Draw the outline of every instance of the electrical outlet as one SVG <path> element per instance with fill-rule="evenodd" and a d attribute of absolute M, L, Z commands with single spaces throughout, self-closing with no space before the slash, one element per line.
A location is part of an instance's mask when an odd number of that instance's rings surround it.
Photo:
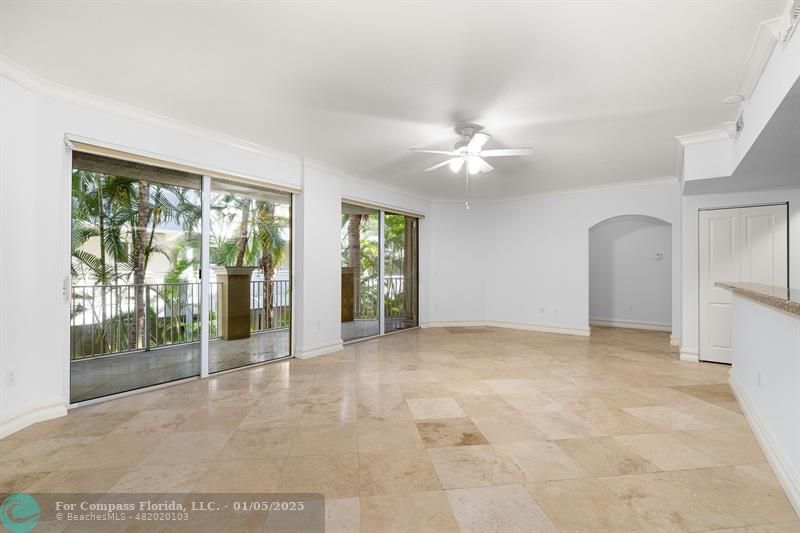
<path fill-rule="evenodd" d="M 6 375 L 6 384 L 8 387 L 12 387 L 15 385 L 16 381 L 16 376 L 14 371 L 12 370 L 13 371 L 8 371 Z"/>
<path fill-rule="evenodd" d="M 545 312 L 545 308 L 543 307 L 540 308 L 540 313 L 544 314 Z"/>
<path fill-rule="evenodd" d="M 317 320 L 319 321 L 316 321 L 316 330 L 321 330 L 321 321 Z"/>

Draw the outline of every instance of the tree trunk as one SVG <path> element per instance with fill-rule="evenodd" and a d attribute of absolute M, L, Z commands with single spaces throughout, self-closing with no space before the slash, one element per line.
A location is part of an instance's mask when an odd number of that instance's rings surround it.
<path fill-rule="evenodd" d="M 234 266 L 239 267 L 244 266 L 244 261 L 249 239 L 250 199 L 245 199 L 243 205 L 242 203 L 241 212 L 242 220 L 240 228 L 240 234 L 237 247 L 237 256 Z"/>
<path fill-rule="evenodd" d="M 132 252 L 133 279 L 135 287 L 136 328 L 135 347 L 142 347 L 146 346 L 145 337 L 145 315 L 148 311 L 145 304 L 144 288 L 146 264 L 146 241 L 151 211 L 149 194 L 150 188 L 147 182 L 139 181 L 138 187 L 136 226 L 132 229 Z"/>
<path fill-rule="evenodd" d="M 272 329 L 274 326 L 274 320 L 272 315 L 273 307 L 273 288 L 272 279 L 274 275 L 274 266 L 271 254 L 269 250 L 265 250 L 260 260 L 260 268 L 262 272 L 264 280 L 264 289 L 262 295 L 262 312 L 264 315 L 264 319 L 263 323 L 266 325 L 266 329 Z"/>
<path fill-rule="evenodd" d="M 362 215 L 350 214 L 348 222 L 348 262 L 354 273 L 354 318 L 360 318 L 361 312 L 360 290 L 361 272 L 361 254 L 360 231 L 362 219 Z"/>
<path fill-rule="evenodd" d="M 105 350 L 108 343 L 106 331 L 107 329 L 107 299 L 106 295 L 108 280 L 106 274 L 105 241 L 105 214 L 104 210 L 103 181 L 103 177 L 97 177 L 98 212 L 99 238 L 99 257 L 101 269 L 101 276 L 100 280 L 101 288 L 101 307 L 100 342 L 101 350 Z M 108 344 L 109 352 L 113 350 Z"/>

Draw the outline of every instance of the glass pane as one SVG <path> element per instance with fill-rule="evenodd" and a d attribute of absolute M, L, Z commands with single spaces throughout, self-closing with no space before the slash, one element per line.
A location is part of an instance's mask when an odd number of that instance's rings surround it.
<path fill-rule="evenodd" d="M 218 179 L 211 179 L 210 224 L 210 248 L 209 369 L 212 373 L 288 356 L 290 352 L 291 299 L 290 290 L 291 195 Z"/>
<path fill-rule="evenodd" d="M 341 235 L 341 307 L 342 339 L 346 341 L 373 336 L 380 334 L 378 318 L 379 238 L 379 214 L 377 210 L 349 204 L 342 204 Z"/>
<path fill-rule="evenodd" d="M 418 326 L 418 218 L 385 212 L 384 219 L 385 228 L 384 263 L 384 299 L 385 333 Z"/>
<path fill-rule="evenodd" d="M 72 225 L 70 341 L 70 398 L 73 403 L 198 375 L 200 370 L 200 286 L 201 176 L 76 152 L 73 156 L 72 191 Z"/>

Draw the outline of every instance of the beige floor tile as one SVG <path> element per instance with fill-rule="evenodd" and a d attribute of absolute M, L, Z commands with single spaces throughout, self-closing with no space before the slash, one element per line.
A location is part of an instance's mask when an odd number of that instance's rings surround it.
<path fill-rule="evenodd" d="M 440 398 L 421 398 L 407 399 L 406 401 L 414 419 L 417 420 L 424 420 L 450 418 L 458 418 L 466 416 L 460 405 L 451 397 L 444 397 Z"/>
<path fill-rule="evenodd" d="M 299 425 L 341 424 L 348 423 L 355 423 L 357 419 L 357 409 L 355 396 L 340 400 L 336 400 L 328 402 L 312 403 L 307 403 L 299 420 Z"/>
<path fill-rule="evenodd" d="M 127 468 L 95 468 L 79 471 L 65 471 L 53 472 L 29 487 L 30 492 L 57 493 L 101 493 L 109 491 L 127 472 Z"/>
<path fill-rule="evenodd" d="M 357 424 L 327 424 L 315 426 L 298 426 L 288 455 L 294 456 L 337 454 L 358 451 L 358 441 Z"/>
<path fill-rule="evenodd" d="M 360 499 L 356 497 L 349 498 L 325 499 L 325 528 L 324 533 L 357 533 L 361 530 L 360 521 Z"/>
<path fill-rule="evenodd" d="M 732 465 L 762 463 L 767 462 L 761 450 L 749 427 L 736 427 L 732 428 L 678 432 L 672 434 L 687 445 L 697 449 L 711 456 L 722 465 Z"/>
<path fill-rule="evenodd" d="M 207 464 L 183 464 L 181 465 L 165 465 L 143 466 L 134 467 L 117 481 L 108 492 L 124 493 L 173 492 L 178 493 L 191 491 L 193 487 L 207 469 Z"/>
<path fill-rule="evenodd" d="M 116 428 L 110 434 L 126 433 L 135 434 L 155 432 L 173 431 L 186 422 L 192 410 L 186 409 L 154 409 L 142 411 Z"/>
<path fill-rule="evenodd" d="M 637 453 L 631 448 L 610 437 L 574 439 L 556 441 L 558 445 L 563 450 L 593 476 L 613 476 L 660 471 L 661 470 Z"/>
<path fill-rule="evenodd" d="M 624 502 L 658 530 L 668 532 L 697 531 L 741 527 L 746 524 L 735 516 L 726 511 L 708 503 L 705 495 L 697 493 L 678 481 L 673 472 L 658 473 L 605 478 L 601 481 Z"/>
<path fill-rule="evenodd" d="M 528 379 L 520 379 L 513 378 L 509 379 L 494 379 L 482 380 L 486 385 L 493 390 L 495 394 L 534 394 L 539 392 L 533 385 L 533 383 Z"/>
<path fill-rule="evenodd" d="M 465 381 L 445 381 L 443 384 L 449 393 L 456 395 L 460 395 L 483 396 L 496 394 L 494 390 L 487 385 L 484 381 L 478 380 L 469 380 Z"/>
<path fill-rule="evenodd" d="M 382 495 L 361 497 L 361 533 L 457 533 L 459 529 L 450 509 L 445 491 L 430 491 L 402 494 Z"/>
<path fill-rule="evenodd" d="M 371 452 L 387 450 L 424 448 L 424 444 L 416 425 L 412 422 L 394 421 L 386 422 L 359 423 L 357 428 L 358 434 L 358 452 Z"/>
<path fill-rule="evenodd" d="M 517 533 L 522 532 L 557 533 L 556 527 L 521 485 L 507 485 L 450 490 L 446 493 L 454 516 L 462 533 Z"/>
<path fill-rule="evenodd" d="M 518 416 L 472 417 L 472 421 L 488 441 L 493 444 L 499 444 L 535 440 L 546 439 L 545 435 L 523 416 L 519 415 Z"/>
<path fill-rule="evenodd" d="M 628 448 L 634 453 L 642 457 L 662 470 L 674 470 L 720 466 L 724 464 L 722 460 L 688 444 L 674 433 L 662 433 L 658 434 L 626 435 L 611 437 L 616 441 Z"/>
<path fill-rule="evenodd" d="M 488 441 L 470 418 L 449 418 L 447 419 L 420 421 L 416 424 L 419 433 L 426 447 L 441 447 L 464 446 L 488 444 Z"/>
<path fill-rule="evenodd" d="M 134 438 L 124 434 L 108 435 L 95 441 L 61 466 L 62 470 L 79 470 L 99 468 L 117 468 L 134 466 L 140 463 L 143 459 L 152 458 L 155 451 L 165 439 L 170 438 L 173 434 L 162 435 L 155 433 L 138 435 Z"/>
<path fill-rule="evenodd" d="M 662 431 L 679 431 L 703 429 L 710 429 L 710 425 L 697 419 L 697 418 L 680 410 L 681 405 L 675 406 L 658 406 L 631 408 L 625 408 L 624 411 L 647 422 Z M 694 407 L 700 404 L 692 404 L 688 407 Z"/>
<path fill-rule="evenodd" d="M 316 456 L 287 457 L 276 491 L 286 493 L 321 493 L 327 498 L 345 498 L 358 496 L 358 458 L 356 453 L 350 454 L 335 454 Z"/>
<path fill-rule="evenodd" d="M 495 450 L 502 456 L 514 462 L 528 481 L 541 481 L 579 478 L 589 476 L 588 472 L 577 462 L 560 448 L 556 443 L 542 440 L 534 440 L 522 442 L 494 445 Z"/>
<path fill-rule="evenodd" d="M 156 465 L 161 464 L 166 465 L 209 462 L 217 456 L 231 436 L 231 432 L 213 431 L 200 431 L 196 432 L 180 432 L 172 433 L 160 438 L 160 443 L 150 451 L 141 463 L 143 465 Z"/>
<path fill-rule="evenodd" d="M 349 346 L 342 352 L 306 361 L 296 360 L 262 366 L 71 410 L 68 416 L 31 426 L 0 441 L 0 491 L 30 491 L 33 487 L 122 491 L 239 490 L 323 493 L 328 499 L 329 529 L 349 531 L 452 531 L 459 525 L 466 531 L 552 531 L 553 526 L 526 489 L 535 486 L 563 528 L 634 529 L 642 524 L 597 486 L 602 485 L 652 527 L 662 531 L 697 531 L 733 529 L 740 533 L 795 533 L 798 523 L 727 385 L 728 367 L 679 363 L 666 333 L 594 327 L 590 338 L 491 328 L 430 328 Z M 487 485 L 441 490 L 442 480 L 447 486 Z"/>
<path fill-rule="evenodd" d="M 465 446 L 442 448 L 430 448 L 428 451 L 439 479 L 444 489 L 468 488 L 472 487 L 520 483 L 524 482 L 524 476 L 514 462 L 507 457 L 499 454 L 489 445 Z"/>
<path fill-rule="evenodd" d="M 258 460 L 213 462 L 199 478 L 193 488 L 193 492 L 228 493 L 268 493 L 275 492 L 281 475 L 285 460 L 281 458 L 264 458 Z"/>
<path fill-rule="evenodd" d="M 183 423 L 177 427 L 177 431 L 186 431 L 190 432 L 207 431 L 229 431 L 235 429 L 242 421 L 250 409 L 250 406 L 240 407 L 219 407 L 213 406 L 198 409 L 190 412 Z"/>
<path fill-rule="evenodd" d="M 401 389 L 405 398 L 407 399 L 428 398 L 447 397 L 451 392 L 442 383 L 435 382 L 431 383 L 405 383 L 401 384 Z"/>
<path fill-rule="evenodd" d="M 768 465 L 746 465 L 740 466 L 679 471 L 674 473 L 675 479 L 695 493 L 703 495 L 704 502 L 736 517 L 749 526 L 785 522 L 796 520 L 797 517 L 777 481 L 768 469 Z"/>
<path fill-rule="evenodd" d="M 595 426 L 588 420 L 571 411 L 563 410 L 558 411 L 547 411 L 528 413 L 524 417 L 530 422 L 543 434 L 549 439 L 563 439 L 593 436 L 599 436 L 605 433 Z"/>
<path fill-rule="evenodd" d="M 580 417 L 586 420 L 603 435 L 618 435 L 648 433 L 652 433 L 660 431 L 655 426 L 618 408 L 604 408 L 576 412 Z"/>
<path fill-rule="evenodd" d="M 528 489 L 536 502 L 561 531 L 594 533 L 598 531 L 615 532 L 656 532 L 654 528 L 599 481 L 595 479 L 576 479 L 572 480 L 553 481 L 529 484 Z"/>
<path fill-rule="evenodd" d="M 418 450 L 396 450 L 368 453 L 359 453 L 358 459 L 359 481 L 359 496 L 370 496 L 380 494 L 406 493 L 442 489 L 430 458 L 424 449 Z"/>

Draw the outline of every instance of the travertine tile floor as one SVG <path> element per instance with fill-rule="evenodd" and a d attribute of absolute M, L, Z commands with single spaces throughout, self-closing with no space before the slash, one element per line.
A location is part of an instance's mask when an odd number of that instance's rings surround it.
<path fill-rule="evenodd" d="M 728 366 L 679 362 L 665 334 L 595 328 L 591 338 L 485 328 L 415 330 L 349 347 L 342 353 L 266 365 L 73 410 L 67 417 L 38 424 L 0 441 L 0 490 L 38 492 L 85 491 L 103 492 L 212 491 L 247 492 L 323 492 L 327 498 L 327 532 L 458 531 L 470 532 L 645 531 L 798 532 L 800 524 L 752 435 L 726 383 Z"/>

